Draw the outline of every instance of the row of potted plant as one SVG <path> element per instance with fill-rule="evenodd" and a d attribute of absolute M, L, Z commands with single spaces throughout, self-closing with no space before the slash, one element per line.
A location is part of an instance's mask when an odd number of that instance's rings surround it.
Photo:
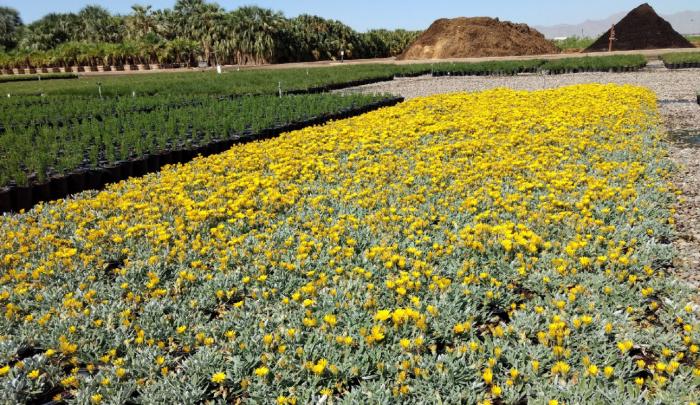
<path fill-rule="evenodd" d="M 174 40 L 156 43 L 126 42 L 117 44 L 109 43 L 91 43 L 71 42 L 65 43 L 52 50 L 44 51 L 0 53 L 0 71 L 4 74 L 21 74 L 77 72 L 90 72 L 158 69 L 176 67 L 191 66 L 196 63 L 199 46 L 196 42 L 178 39 Z"/>
<path fill-rule="evenodd" d="M 39 74 L 59 73 L 96 72 L 121 71 L 154 70 L 187 67 L 191 65 L 182 63 L 162 64 L 155 63 L 153 64 L 138 64 L 116 65 L 97 65 L 93 66 L 87 65 L 70 66 L 48 67 L 30 67 L 30 66 L 0 69 L 0 73 L 4 75 Z"/>
<path fill-rule="evenodd" d="M 466 63 L 441 63 L 434 66 L 432 70 L 432 76 L 447 76 L 454 75 L 458 76 L 473 75 L 479 76 L 484 75 L 514 75 L 520 73 L 531 73 L 542 72 L 553 74 L 588 72 L 620 72 L 637 70 L 646 66 L 646 58 L 642 55 L 612 55 L 614 56 L 577 57 L 549 60 L 542 60 L 490 61 Z"/>
<path fill-rule="evenodd" d="M 264 129 L 334 113 L 347 108 L 353 109 L 386 99 L 388 96 L 357 94 L 345 95 L 329 94 L 307 95 L 241 97 L 221 100 L 209 97 L 203 97 L 175 106 L 167 104 L 156 105 L 153 110 L 128 112 L 83 119 L 70 119 L 59 126 L 54 124 L 65 117 L 61 116 L 45 119 L 44 123 L 38 124 L 43 115 L 42 106 L 27 107 L 36 114 L 38 125 L 20 126 L 7 126 L 0 136 L 0 150 L 5 157 L 0 163 L 0 186 L 14 183 L 21 186 L 33 182 L 41 183 L 54 172 L 63 174 L 81 166 L 94 167 L 138 157 L 156 151 L 171 150 L 182 145 L 205 145 L 216 139 L 224 139 L 247 130 L 257 133 Z"/>

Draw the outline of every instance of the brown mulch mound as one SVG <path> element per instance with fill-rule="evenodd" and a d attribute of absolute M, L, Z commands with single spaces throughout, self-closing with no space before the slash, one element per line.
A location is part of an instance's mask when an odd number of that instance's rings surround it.
<path fill-rule="evenodd" d="M 671 24 L 659 16 L 649 4 L 644 3 L 633 10 L 615 25 L 615 35 L 616 39 L 613 43 L 613 50 L 628 50 L 674 48 L 689 48 L 694 47 L 688 40 L 672 28 Z M 584 51 L 591 52 L 608 51 L 609 45 L 609 30 Z"/>
<path fill-rule="evenodd" d="M 478 17 L 470 18 L 460 17 L 452 19 L 438 19 L 422 34 L 396 59 L 440 59 L 478 57 L 530 55 L 558 53 L 557 48 L 539 32 L 524 24 L 518 24 L 487 17 Z"/>

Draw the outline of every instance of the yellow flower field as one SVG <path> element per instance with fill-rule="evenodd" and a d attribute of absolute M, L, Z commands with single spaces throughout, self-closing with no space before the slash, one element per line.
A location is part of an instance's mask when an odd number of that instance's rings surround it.
<path fill-rule="evenodd" d="M 687 290 L 666 273 L 673 254 L 670 244 L 674 195 L 653 93 L 642 88 L 610 85 L 583 85 L 533 92 L 499 90 L 421 98 L 354 118 L 286 134 L 276 139 L 237 146 L 227 152 L 115 185 L 104 191 L 41 206 L 28 213 L 0 218 L 0 400 L 10 402 L 52 398 L 75 402 L 195 403 L 199 401 L 284 404 L 327 403 L 561 403 L 693 402 L 700 391 L 699 324 Z"/>

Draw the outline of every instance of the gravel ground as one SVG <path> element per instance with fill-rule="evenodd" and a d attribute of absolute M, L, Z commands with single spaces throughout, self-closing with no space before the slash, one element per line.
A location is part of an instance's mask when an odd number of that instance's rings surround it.
<path fill-rule="evenodd" d="M 700 107 L 695 100 L 700 89 L 700 69 L 667 70 L 660 61 L 653 61 L 642 71 L 625 73 L 583 73 L 556 75 L 527 74 L 514 76 L 490 77 L 473 76 L 459 77 L 431 77 L 401 78 L 390 81 L 341 90 L 345 92 L 365 92 L 390 93 L 403 96 L 408 99 L 426 95 L 466 91 L 471 92 L 503 87 L 521 90 L 533 90 L 585 83 L 613 83 L 645 86 L 656 92 L 659 100 L 659 107 L 667 128 L 673 136 L 669 150 L 671 159 L 679 166 L 674 181 L 683 194 L 683 199 L 676 207 L 677 236 L 673 242 L 678 253 L 674 271 L 681 278 L 696 288 L 700 288 L 700 146 Z M 695 133 L 695 143 L 684 142 L 686 132 Z"/>

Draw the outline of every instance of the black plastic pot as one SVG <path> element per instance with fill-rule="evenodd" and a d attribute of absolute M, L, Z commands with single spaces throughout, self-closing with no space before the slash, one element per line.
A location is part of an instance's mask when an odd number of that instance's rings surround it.
<path fill-rule="evenodd" d="M 156 153 L 157 158 L 158 157 L 159 164 L 159 168 L 172 163 L 172 156 L 171 152 L 167 151 L 163 151 Z"/>
<path fill-rule="evenodd" d="M 32 187 L 28 186 L 17 186 L 12 189 L 12 193 L 11 197 L 12 201 L 12 207 L 13 211 L 17 212 L 23 209 L 27 210 L 32 207 Z"/>
<path fill-rule="evenodd" d="M 85 170 L 80 170 L 71 173 L 67 176 L 67 180 L 68 194 L 75 194 L 85 190 L 86 189 L 85 184 Z"/>
<path fill-rule="evenodd" d="M 68 194 L 67 179 L 65 176 L 53 176 L 49 182 L 50 191 L 51 195 L 50 199 L 53 200 L 64 198 Z"/>
<path fill-rule="evenodd" d="M 221 152 L 218 148 L 218 143 L 213 142 L 205 145 L 201 148 L 201 152 L 202 156 L 209 156 Z"/>
<path fill-rule="evenodd" d="M 126 179 L 133 176 L 133 162 L 128 160 L 124 160 L 126 161 L 121 161 L 117 162 L 120 168 L 120 177 L 118 181 Z"/>
<path fill-rule="evenodd" d="M 170 164 L 177 164 L 182 162 L 182 158 L 183 154 L 182 155 L 182 150 L 174 150 L 170 151 L 169 156 Z"/>
<path fill-rule="evenodd" d="M 122 179 L 121 168 L 121 164 L 112 164 L 114 165 L 105 166 L 104 169 L 105 171 L 101 180 L 103 184 L 115 183 Z"/>
<path fill-rule="evenodd" d="M 88 189 L 92 189 L 97 190 L 101 189 L 104 185 L 103 177 L 106 177 L 104 169 L 100 168 L 92 168 L 85 172 L 85 187 Z"/>
<path fill-rule="evenodd" d="M 131 160 L 132 168 L 132 176 L 135 177 L 139 177 L 145 175 L 148 171 L 148 165 L 147 158 L 139 158 L 141 159 L 137 159 Z"/>
<path fill-rule="evenodd" d="M 44 182 L 46 183 L 38 184 L 33 186 L 32 195 L 32 205 L 35 205 L 41 202 L 51 201 L 51 188 L 49 182 Z"/>
<path fill-rule="evenodd" d="M 147 171 L 150 172 L 155 172 L 159 170 L 161 166 L 160 165 L 160 156 L 157 154 L 151 154 L 146 157 L 147 166 Z"/>
<path fill-rule="evenodd" d="M 186 163 L 190 161 L 196 157 L 196 155 L 195 150 L 187 148 L 182 150 L 181 158 L 180 163 Z"/>
<path fill-rule="evenodd" d="M 0 214 L 12 211 L 12 206 L 11 191 L 8 187 L 0 188 Z"/>

